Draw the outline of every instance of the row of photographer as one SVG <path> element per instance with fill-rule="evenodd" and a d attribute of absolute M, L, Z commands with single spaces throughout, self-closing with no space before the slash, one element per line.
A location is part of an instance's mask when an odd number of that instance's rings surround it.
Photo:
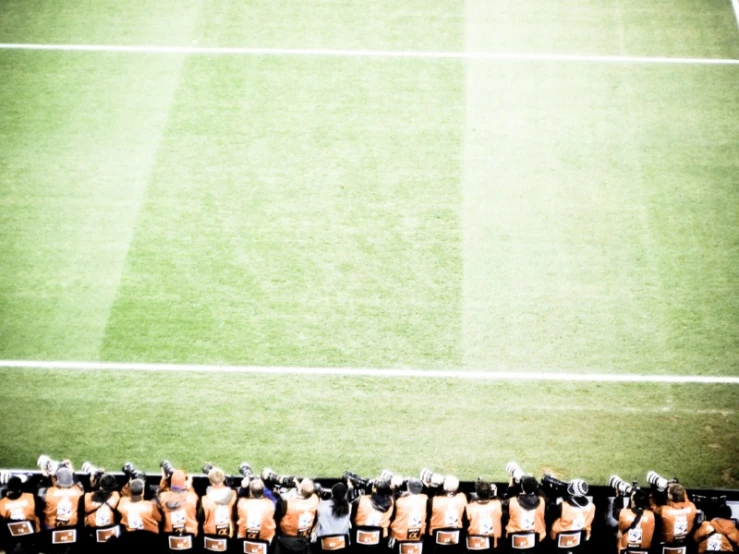
<path fill-rule="evenodd" d="M 192 478 L 163 461 L 161 482 L 155 491 L 146 491 L 142 474 L 129 464 L 123 467 L 128 479 L 119 494 L 114 476 L 87 467 L 94 490 L 84 494 L 69 466 L 47 467 L 52 486 L 41 490 L 34 508 L 34 495 L 23 492 L 19 477 L 10 480 L 7 498 L 0 501 L 0 516 L 6 520 L 8 531 L 4 544 L 30 552 L 40 546 L 46 551 L 67 552 L 82 548 L 86 552 L 130 551 L 137 548 L 164 551 L 229 551 L 262 554 L 338 550 L 377 554 L 393 549 L 397 554 L 451 554 L 497 550 L 577 552 L 587 551 L 596 508 L 588 496 L 588 485 L 580 479 L 565 483 L 545 474 L 541 485 L 514 463 L 506 467 L 512 478 L 504 499 L 498 497 L 495 485 L 479 479 L 470 498 L 459 492 L 458 479 L 423 470 L 420 479 L 398 477 L 385 470 L 379 478 L 368 481 L 348 472 L 329 491 L 308 479 L 280 476 L 268 469 L 256 477 L 247 464 L 241 464 L 239 479 L 229 478 L 221 469 L 205 466 L 210 485 L 200 499 L 193 489 Z M 629 504 L 614 503 L 614 514 L 620 526 L 618 552 L 648 552 L 653 545 L 670 554 L 685 554 L 691 546 L 688 536 L 700 537 L 699 552 L 709 551 L 721 536 L 730 546 L 737 529 L 715 521 L 703 523 L 694 534 L 695 510 L 678 483 L 654 482 L 652 496 L 616 478 L 612 485 Z M 671 495 L 663 500 L 661 488 Z"/>

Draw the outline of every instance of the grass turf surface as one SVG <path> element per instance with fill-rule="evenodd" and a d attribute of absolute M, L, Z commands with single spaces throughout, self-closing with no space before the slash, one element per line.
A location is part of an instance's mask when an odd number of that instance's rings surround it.
<path fill-rule="evenodd" d="M 738 375 L 737 212 L 737 67 L 715 67 L 298 58 L 205 57 L 0 51 L 0 235 L 0 358 L 400 367 L 428 367 Z M 165 454 L 193 469 L 206 458 L 235 462 L 240 457 L 308 473 L 339 473 L 346 465 L 371 472 L 387 464 L 409 472 L 425 462 L 469 476 L 498 469 L 512 456 L 542 468 L 549 463 L 602 482 L 610 470 L 636 474 L 647 466 L 677 472 L 688 484 L 736 486 L 736 396 L 731 388 L 711 387 L 552 387 L 537 384 L 527 397 L 518 386 L 260 378 L 265 402 L 242 407 L 244 393 L 227 392 L 223 377 L 128 377 L 4 372 L 3 405 L 19 408 L 39 397 L 38 417 L 4 424 L 0 465 L 30 465 L 40 451 L 112 463 L 128 456 L 152 467 Z M 504 2 L 493 10 L 484 2 L 338 3 L 254 2 L 247 7 L 206 2 L 101 3 L 81 11 L 64 2 L 10 2 L 0 10 L 0 41 L 437 50 L 739 57 L 739 39 L 729 2 L 711 1 L 697 11 L 691 2 Z M 170 423 L 141 430 L 119 405 L 154 413 L 159 423 L 189 396 L 198 399 L 182 428 Z M 325 421 L 351 440 L 329 453 L 320 445 Z M 122 423 L 138 431 L 112 450 L 103 437 L 120 435 Z M 251 421 L 262 424 L 245 451 L 236 440 Z M 670 408 L 670 397 L 682 412 L 619 412 L 624 407 Z M 499 408 L 501 398 L 514 398 L 526 417 Z M 19 428 L 29 438 L 18 451 L 7 438 Z M 478 438 L 482 418 L 491 418 L 500 429 Z M 76 402 L 50 400 L 52 382 Z M 78 422 L 98 421 L 80 440 Z M 563 443 L 570 441 L 590 454 L 573 454 Z M 444 453 L 433 446 L 440 435 L 448 437 Z M 402 447 L 392 448 L 387 436 L 402 437 Z M 705 413 L 719 405 L 727 414 Z M 552 439 L 565 428 L 568 440 Z M 221 394 L 227 410 L 216 411 Z"/>

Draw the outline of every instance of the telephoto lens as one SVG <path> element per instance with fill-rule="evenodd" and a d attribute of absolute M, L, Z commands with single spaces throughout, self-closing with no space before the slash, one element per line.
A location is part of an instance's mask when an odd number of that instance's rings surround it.
<path fill-rule="evenodd" d="M 664 492 L 667 488 L 669 484 L 669 481 L 653 471 L 649 471 L 647 474 L 647 481 L 652 485 L 656 487 L 660 492 Z"/>
<path fill-rule="evenodd" d="M 442 474 L 433 472 L 430 468 L 423 468 L 420 472 L 420 479 L 425 486 L 431 488 L 438 488 L 443 484 L 445 480 L 445 476 Z"/>
<path fill-rule="evenodd" d="M 172 463 L 168 460 L 163 460 L 160 464 L 160 466 L 164 471 L 167 476 L 171 476 L 174 472 L 175 468 Z"/>
<path fill-rule="evenodd" d="M 238 470 L 239 474 L 246 478 L 252 478 L 254 475 L 253 471 L 249 463 L 245 462 L 243 462 L 239 465 Z"/>
<path fill-rule="evenodd" d="M 215 466 L 211 463 L 205 463 L 202 468 L 202 472 L 203 474 L 208 475 L 210 472 L 214 467 Z"/>
<path fill-rule="evenodd" d="M 41 455 L 36 462 L 38 466 L 42 471 L 51 475 L 55 475 L 61 465 L 61 462 L 52 459 L 46 455 Z"/>
<path fill-rule="evenodd" d="M 515 462 L 511 460 L 506 466 L 506 472 L 513 478 L 514 482 L 519 483 L 525 474 L 521 467 Z"/>
<path fill-rule="evenodd" d="M 612 475 L 609 479 L 608 486 L 612 488 L 617 491 L 620 495 L 625 496 L 630 496 L 633 490 L 633 486 L 622 479 L 616 475 Z"/>
<path fill-rule="evenodd" d="M 81 472 L 84 473 L 92 475 L 97 473 L 101 471 L 100 469 L 90 462 L 86 461 L 82 464 L 81 468 Z"/>

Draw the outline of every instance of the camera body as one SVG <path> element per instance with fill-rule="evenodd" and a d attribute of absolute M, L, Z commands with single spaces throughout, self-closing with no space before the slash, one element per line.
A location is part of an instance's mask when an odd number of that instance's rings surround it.
<path fill-rule="evenodd" d="M 172 463 L 168 460 L 165 459 L 160 462 L 160 467 L 168 478 L 172 476 L 176 469 Z"/>
<path fill-rule="evenodd" d="M 297 486 L 297 479 L 293 476 L 285 476 L 278 474 L 269 468 L 266 468 L 262 471 L 261 476 L 262 480 L 277 486 L 288 489 L 293 488 Z"/>
<path fill-rule="evenodd" d="M 372 484 L 372 480 L 363 478 L 357 474 L 350 471 L 345 471 L 342 476 L 342 478 L 347 484 L 351 483 L 352 486 L 359 489 L 367 489 L 371 488 Z"/>
<path fill-rule="evenodd" d="M 560 480 L 549 474 L 545 474 L 542 476 L 541 481 L 542 487 L 549 497 L 562 497 L 566 496 L 569 483 Z"/>
<path fill-rule="evenodd" d="M 122 466 L 122 471 L 126 476 L 129 481 L 135 479 L 146 480 L 146 473 L 143 471 L 135 467 L 135 465 L 131 462 L 127 462 Z"/>

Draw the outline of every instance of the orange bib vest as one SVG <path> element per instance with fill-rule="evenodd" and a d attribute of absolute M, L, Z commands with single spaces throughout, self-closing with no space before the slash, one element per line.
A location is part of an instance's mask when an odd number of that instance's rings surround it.
<path fill-rule="evenodd" d="M 364 495 L 359 498 L 355 520 L 356 525 L 360 527 L 364 526 L 369 527 L 381 527 L 383 530 L 383 537 L 387 537 L 390 524 L 394 509 L 394 504 L 384 513 L 374 508 L 371 498 L 369 495 Z"/>
<path fill-rule="evenodd" d="M 286 511 L 280 522 L 280 530 L 282 534 L 294 537 L 308 537 L 314 525 L 319 500 L 318 496 L 314 494 L 307 498 L 296 498 L 288 500 Z"/>
<path fill-rule="evenodd" d="M 391 535 L 396 541 L 417 541 L 421 539 L 425 533 L 427 514 L 427 507 L 428 497 L 424 494 L 412 494 L 407 496 L 402 496 L 397 499 L 395 506 L 395 517 L 390 527 Z"/>
<path fill-rule="evenodd" d="M 77 525 L 78 521 L 78 514 L 79 500 L 85 494 L 80 487 L 75 485 L 67 488 L 61 488 L 54 486 L 48 488 L 44 498 L 45 502 L 44 511 L 44 524 L 47 528 L 64 527 L 71 527 Z"/>
<path fill-rule="evenodd" d="M 458 493 L 452 496 L 444 495 L 432 497 L 432 509 L 429 534 L 433 534 L 437 529 L 450 528 L 461 528 L 462 524 L 464 511 L 467 504 L 466 496 L 462 493 Z"/>
<path fill-rule="evenodd" d="M 94 493 L 86 493 L 84 499 L 85 525 L 92 528 L 104 528 L 115 524 L 115 510 L 119 503 L 120 499 L 120 494 L 114 490 L 105 502 L 97 502 L 93 501 Z"/>
<path fill-rule="evenodd" d="M 552 525 L 551 536 L 554 540 L 559 533 L 584 530 L 587 539 L 590 539 L 591 530 L 595 512 L 595 506 L 591 501 L 584 507 L 573 505 L 566 501 L 562 501 L 561 506 L 561 515 Z"/>
<path fill-rule="evenodd" d="M 5 520 L 5 523 L 16 521 L 29 521 L 33 526 L 35 532 L 39 532 L 40 528 L 40 523 L 38 518 L 35 513 L 35 499 L 33 494 L 29 493 L 22 493 L 17 499 L 13 500 L 6 496 L 0 500 L 0 517 Z"/>
<path fill-rule="evenodd" d="M 543 541 L 546 535 L 545 512 L 545 504 L 541 497 L 535 509 L 528 510 L 521 507 L 517 498 L 514 497 L 509 500 L 509 520 L 506 529 L 507 535 L 513 533 L 529 531 L 535 532 L 538 536 L 540 542 Z"/>
<path fill-rule="evenodd" d="M 271 541 L 275 535 L 276 525 L 274 517 L 275 511 L 275 506 L 273 502 L 267 498 L 242 498 L 238 500 L 237 507 L 238 521 L 237 519 L 238 538 L 243 539 L 255 539 Z"/>
<path fill-rule="evenodd" d="M 234 532 L 233 509 L 237 499 L 235 491 L 231 491 L 231 497 L 226 504 L 221 504 L 216 502 L 206 494 L 201 500 L 204 517 L 203 528 L 204 535 L 215 535 L 225 537 L 232 537 Z"/>
<path fill-rule="evenodd" d="M 655 517 L 652 511 L 645 509 L 639 522 L 633 529 L 630 529 L 637 515 L 629 508 L 625 508 L 620 511 L 618 525 L 618 548 L 619 552 L 628 548 L 640 548 L 648 550 L 651 546 L 655 528 Z"/>
<path fill-rule="evenodd" d="M 163 533 L 191 534 L 197 537 L 198 533 L 197 511 L 198 499 L 197 494 L 191 490 L 183 492 L 165 491 L 159 494 L 159 503 L 163 516 Z"/>
<path fill-rule="evenodd" d="M 132 501 L 130 497 L 122 497 L 118 505 L 118 511 L 121 516 L 121 525 L 129 532 L 145 531 L 157 534 L 159 533 L 159 524 L 162 518 L 159 510 L 155 504 L 149 500 Z"/>
<path fill-rule="evenodd" d="M 694 535 L 695 542 L 698 544 L 698 553 L 711 552 L 734 552 L 734 547 L 739 541 L 739 532 L 732 520 L 716 518 L 712 520 L 703 522 Z"/>
<path fill-rule="evenodd" d="M 497 547 L 497 542 L 502 533 L 501 527 L 502 509 L 501 500 L 494 499 L 487 502 L 474 501 L 468 504 L 465 509 L 467 518 L 469 523 L 467 533 L 471 536 L 485 536 L 494 538 L 494 547 Z"/>

